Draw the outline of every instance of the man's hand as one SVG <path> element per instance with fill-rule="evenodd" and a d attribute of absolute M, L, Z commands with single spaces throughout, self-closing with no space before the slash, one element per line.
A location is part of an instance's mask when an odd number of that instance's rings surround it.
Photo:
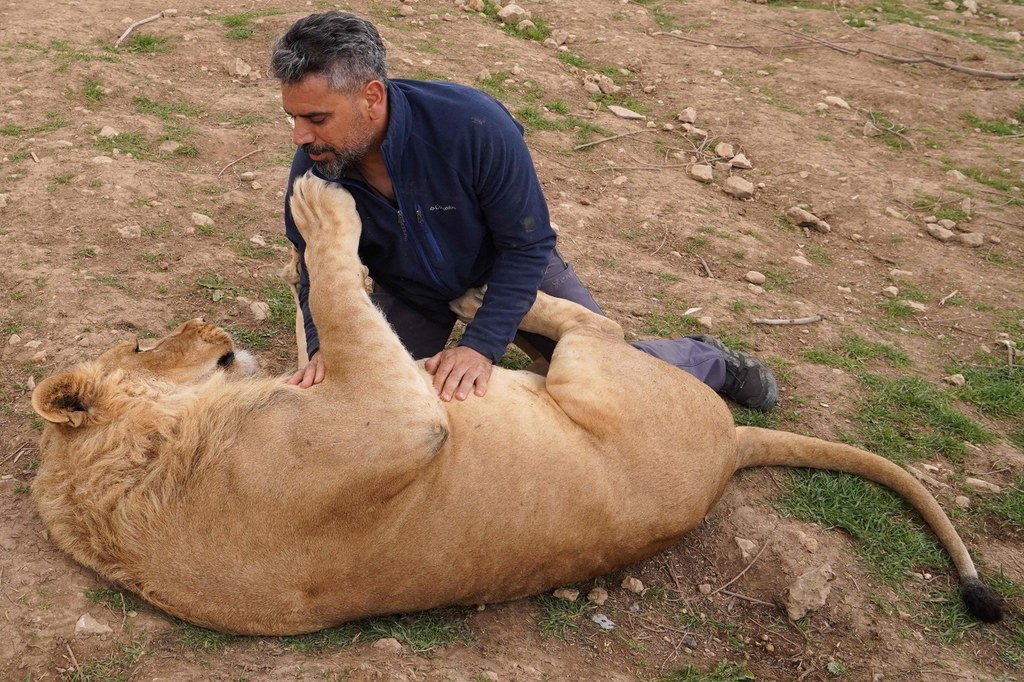
<path fill-rule="evenodd" d="M 325 369 L 322 358 L 318 350 L 310 359 L 303 369 L 299 370 L 286 380 L 286 384 L 299 386 L 301 388 L 306 388 L 322 382 L 325 376 Z"/>
<path fill-rule="evenodd" d="M 438 392 L 442 401 L 448 402 L 454 397 L 459 400 L 465 400 L 471 390 L 476 396 L 481 397 L 485 395 L 492 370 L 491 359 L 467 346 L 459 346 L 454 348 L 445 350 L 426 360 L 425 369 L 434 376 L 433 385 Z"/>

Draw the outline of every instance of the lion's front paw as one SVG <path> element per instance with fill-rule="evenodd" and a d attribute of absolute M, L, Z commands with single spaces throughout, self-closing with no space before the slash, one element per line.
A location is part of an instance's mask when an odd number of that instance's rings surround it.
<path fill-rule="evenodd" d="M 327 232 L 358 241 L 361 223 L 354 200 L 349 192 L 339 185 L 327 183 L 308 172 L 294 181 L 290 201 L 290 206 L 295 225 L 308 244 L 318 233 Z"/>
<path fill-rule="evenodd" d="M 467 323 L 471 321 L 475 316 L 482 304 L 487 288 L 485 284 L 483 287 L 468 289 L 463 295 L 449 303 L 449 308 L 458 316 L 460 320 Z"/>

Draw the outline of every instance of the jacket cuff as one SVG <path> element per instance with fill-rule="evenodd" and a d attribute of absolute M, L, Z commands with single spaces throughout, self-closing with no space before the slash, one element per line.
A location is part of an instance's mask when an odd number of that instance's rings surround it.
<path fill-rule="evenodd" d="M 505 354 L 507 347 L 505 346 L 498 347 L 493 344 L 487 344 L 479 339 L 464 337 L 456 345 L 468 347 L 478 352 L 491 359 L 492 364 L 496 364 Z"/>

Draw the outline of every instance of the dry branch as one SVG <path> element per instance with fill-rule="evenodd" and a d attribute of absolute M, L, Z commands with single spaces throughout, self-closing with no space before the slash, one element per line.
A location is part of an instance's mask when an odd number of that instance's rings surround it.
<path fill-rule="evenodd" d="M 633 131 L 612 136 L 586 143 L 578 145 L 573 148 L 576 151 L 596 145 L 609 141 L 645 132 L 650 132 L 650 129 L 645 129 Z"/>
<path fill-rule="evenodd" d="M 114 44 L 115 49 L 119 47 L 120 45 L 135 28 L 163 17 L 165 12 L 161 11 L 153 16 L 137 21 L 130 25 L 118 39 Z"/>
<path fill-rule="evenodd" d="M 708 596 L 712 596 L 724 590 L 741 578 L 758 560 L 769 545 L 769 543 L 765 542 L 761 549 L 742 571 L 733 578 L 723 585 L 711 592 Z"/>
<path fill-rule="evenodd" d="M 815 323 L 825 319 L 824 315 L 819 314 L 802 318 L 780 319 L 756 318 L 752 320 L 752 324 L 775 325 L 798 325 Z"/>
<path fill-rule="evenodd" d="M 227 169 L 241 161 L 255 154 L 264 151 L 261 149 L 257 149 L 250 152 L 243 156 L 236 159 L 225 166 L 219 171 L 218 176 L 222 175 Z"/>

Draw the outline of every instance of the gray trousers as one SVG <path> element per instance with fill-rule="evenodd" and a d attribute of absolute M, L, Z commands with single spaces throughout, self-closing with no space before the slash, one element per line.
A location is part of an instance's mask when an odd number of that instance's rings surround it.
<path fill-rule="evenodd" d="M 444 348 L 454 326 L 454 320 L 447 325 L 427 318 L 413 308 L 376 286 L 371 296 L 373 301 L 386 317 L 405 346 L 416 359 L 431 357 Z M 690 337 L 632 342 L 633 346 L 646 353 L 684 370 L 716 391 L 722 389 L 726 374 L 725 358 L 717 348 Z M 572 268 L 554 249 L 539 289 L 549 295 L 573 301 L 599 314 L 605 315 L 588 290 L 579 279 Z M 546 358 L 550 359 L 555 346 L 555 341 L 532 333 L 520 332 L 523 337 Z"/>

